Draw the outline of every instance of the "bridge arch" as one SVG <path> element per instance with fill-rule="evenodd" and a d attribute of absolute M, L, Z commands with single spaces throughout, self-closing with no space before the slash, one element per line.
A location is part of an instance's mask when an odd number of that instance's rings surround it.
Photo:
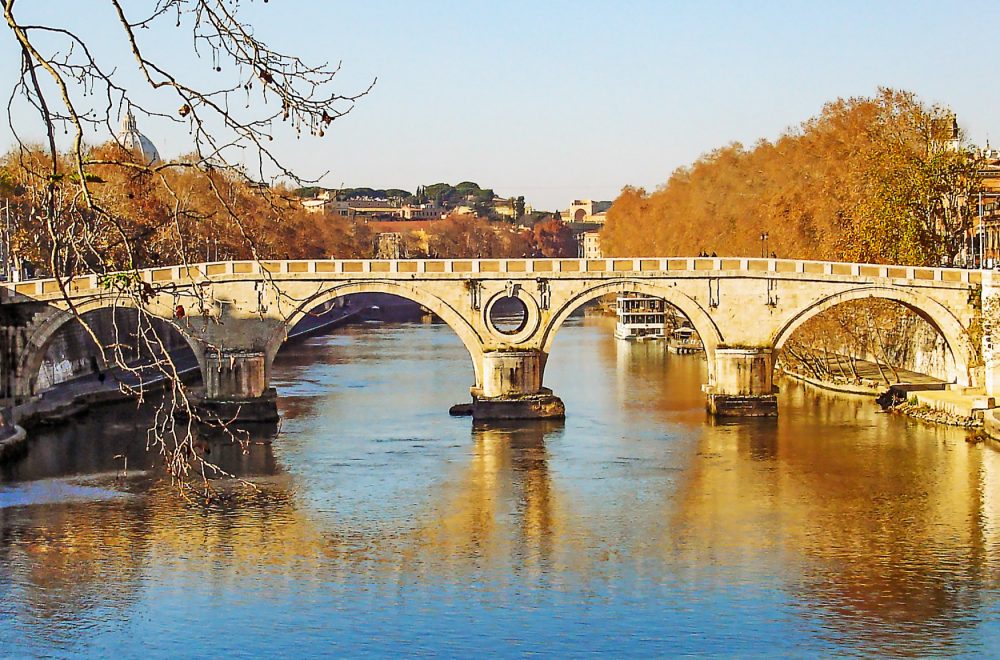
<path fill-rule="evenodd" d="M 607 294 L 631 292 L 662 298 L 686 316 L 703 342 L 707 358 L 709 385 L 715 383 L 715 350 L 722 342 L 721 333 L 713 320 L 698 302 L 670 286 L 629 279 L 617 279 L 603 282 L 579 292 L 562 303 L 542 329 L 541 347 L 543 354 L 548 355 L 557 332 L 570 314 L 582 305 Z"/>
<path fill-rule="evenodd" d="M 270 365 L 287 335 L 287 330 L 293 326 L 314 308 L 338 297 L 361 293 L 384 293 L 404 298 L 423 306 L 440 318 L 454 331 L 468 351 L 473 363 L 477 386 L 482 384 L 482 366 L 483 340 L 465 317 L 442 299 L 417 287 L 386 280 L 364 280 L 340 284 L 333 282 L 331 287 L 324 289 L 311 297 L 303 303 L 286 319 L 282 328 L 272 336 L 267 345 L 267 360 Z"/>
<path fill-rule="evenodd" d="M 772 337 L 772 345 L 775 351 L 780 350 L 795 331 L 809 319 L 840 304 L 850 301 L 875 298 L 898 302 L 912 311 L 938 331 L 944 339 L 951 357 L 954 373 L 949 374 L 951 380 L 961 385 L 971 385 L 971 359 L 974 354 L 968 332 L 952 311 L 940 303 L 925 295 L 901 288 L 884 286 L 863 286 L 834 294 L 821 299 L 798 312 L 779 327 Z"/>
<path fill-rule="evenodd" d="M 53 306 L 42 321 L 27 338 L 25 349 L 18 363 L 14 385 L 14 396 L 18 399 L 27 399 L 34 395 L 38 373 L 44 361 L 46 352 L 57 333 L 67 325 L 89 313 L 101 310 L 128 309 L 139 312 L 138 308 L 130 298 L 122 298 L 111 301 L 106 298 L 95 298 L 87 300 L 74 302 L 75 312 Z M 148 312 L 149 316 L 163 321 L 183 338 L 197 359 L 199 368 L 203 374 L 205 368 L 202 346 L 200 342 L 171 320 Z"/>

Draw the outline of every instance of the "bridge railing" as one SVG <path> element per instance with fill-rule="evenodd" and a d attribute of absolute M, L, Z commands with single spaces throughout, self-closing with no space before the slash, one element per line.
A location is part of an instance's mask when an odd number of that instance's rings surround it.
<path fill-rule="evenodd" d="M 568 274 L 717 272 L 721 275 L 734 273 L 815 275 L 976 284 L 982 282 L 982 271 L 976 270 L 763 258 L 711 257 L 572 259 L 533 258 L 527 259 L 309 260 L 277 260 L 211 262 L 140 270 L 140 279 L 151 284 L 184 283 L 244 275 L 253 277 L 337 274 L 537 274 L 541 275 L 564 273 Z M 63 288 L 74 294 L 109 288 L 102 285 L 102 275 L 85 275 L 61 282 L 51 278 L 1 284 L 7 292 L 33 297 L 60 294 Z"/>

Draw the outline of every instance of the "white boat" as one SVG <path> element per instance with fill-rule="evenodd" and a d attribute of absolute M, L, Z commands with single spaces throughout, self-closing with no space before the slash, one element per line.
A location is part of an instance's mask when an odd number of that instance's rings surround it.
<path fill-rule="evenodd" d="M 623 340 L 661 340 L 665 338 L 666 318 L 666 304 L 663 299 L 637 294 L 624 294 L 619 296 L 616 301 L 616 309 L 617 321 L 615 332 L 615 338 Z"/>
<path fill-rule="evenodd" d="M 671 333 L 668 342 L 668 350 L 678 354 L 685 354 L 699 352 L 704 350 L 704 346 L 692 328 L 688 326 L 678 326 Z"/>

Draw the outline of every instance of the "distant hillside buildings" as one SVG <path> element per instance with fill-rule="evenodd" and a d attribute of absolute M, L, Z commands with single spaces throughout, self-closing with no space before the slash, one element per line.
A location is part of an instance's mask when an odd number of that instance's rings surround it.
<path fill-rule="evenodd" d="M 442 220 L 452 213 L 476 215 L 502 221 L 521 221 L 520 227 L 529 228 L 534 223 L 556 215 L 536 211 L 520 197 L 506 198 L 494 195 L 489 189 L 472 188 L 473 184 L 466 182 L 458 186 L 468 185 L 469 194 L 460 188 L 443 184 L 418 189 L 415 195 L 399 190 L 386 191 L 367 189 L 348 189 L 346 196 L 343 191 L 312 189 L 302 192 L 311 196 L 302 200 L 302 207 L 309 212 L 354 219 L 373 221 L 397 228 L 380 234 L 376 252 L 386 255 L 399 253 L 401 244 L 397 238 L 401 229 L 400 221 L 431 221 Z M 613 202 L 587 199 L 574 199 L 567 209 L 558 213 L 558 218 L 568 225 L 576 237 L 579 257 L 591 259 L 602 258 L 599 230 L 605 223 L 607 211 Z M 441 194 L 436 188 L 447 186 L 446 194 Z M 434 195 L 434 201 L 428 201 L 428 190 Z"/>
<path fill-rule="evenodd" d="M 606 212 L 612 206 L 612 201 L 596 201 L 588 199 L 579 199 L 573 201 L 567 210 L 559 212 L 563 221 L 569 223 L 586 223 L 603 225 L 606 220 Z"/>
<path fill-rule="evenodd" d="M 597 201 L 589 199 L 575 199 L 566 210 L 560 211 L 560 217 L 562 221 L 570 226 L 577 239 L 578 251 L 578 256 L 587 259 L 599 259 L 604 257 L 601 250 L 599 230 L 605 224 L 608 210 L 612 206 L 612 201 Z"/>
<path fill-rule="evenodd" d="M 586 259 L 600 259 L 604 257 L 600 246 L 600 232 L 595 230 L 583 232 L 577 235 L 579 257 Z"/>
<path fill-rule="evenodd" d="M 423 204 L 406 204 L 399 200 L 360 198 L 341 200 L 329 191 L 323 191 L 313 198 L 304 200 L 301 205 L 307 212 L 354 218 L 358 217 L 378 219 L 431 220 L 441 219 L 446 216 L 450 210 L 443 206 L 439 206 L 433 203 Z"/>
<path fill-rule="evenodd" d="M 305 211 L 345 217 L 379 220 L 441 220 L 451 213 L 478 215 L 498 220 L 514 220 L 534 212 L 533 208 L 524 202 L 523 198 L 506 198 L 493 195 L 491 190 L 484 196 L 479 188 L 477 194 L 473 194 L 430 201 L 419 201 L 424 195 L 410 195 L 404 191 L 405 196 L 389 197 L 353 196 L 346 198 L 334 191 L 323 190 L 301 202 Z"/>

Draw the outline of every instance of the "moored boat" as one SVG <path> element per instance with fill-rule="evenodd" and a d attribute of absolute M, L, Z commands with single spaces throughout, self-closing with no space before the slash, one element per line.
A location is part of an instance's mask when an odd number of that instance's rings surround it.
<path fill-rule="evenodd" d="M 661 340 L 665 338 L 666 318 L 666 304 L 664 300 L 659 298 L 637 294 L 624 294 L 619 296 L 616 301 L 616 309 L 617 321 L 615 335 L 616 339 L 641 341 L 648 340 Z"/>
<path fill-rule="evenodd" d="M 679 354 L 686 354 L 704 351 L 704 346 L 692 327 L 682 325 L 674 329 L 670 334 L 668 341 L 668 351 Z"/>

